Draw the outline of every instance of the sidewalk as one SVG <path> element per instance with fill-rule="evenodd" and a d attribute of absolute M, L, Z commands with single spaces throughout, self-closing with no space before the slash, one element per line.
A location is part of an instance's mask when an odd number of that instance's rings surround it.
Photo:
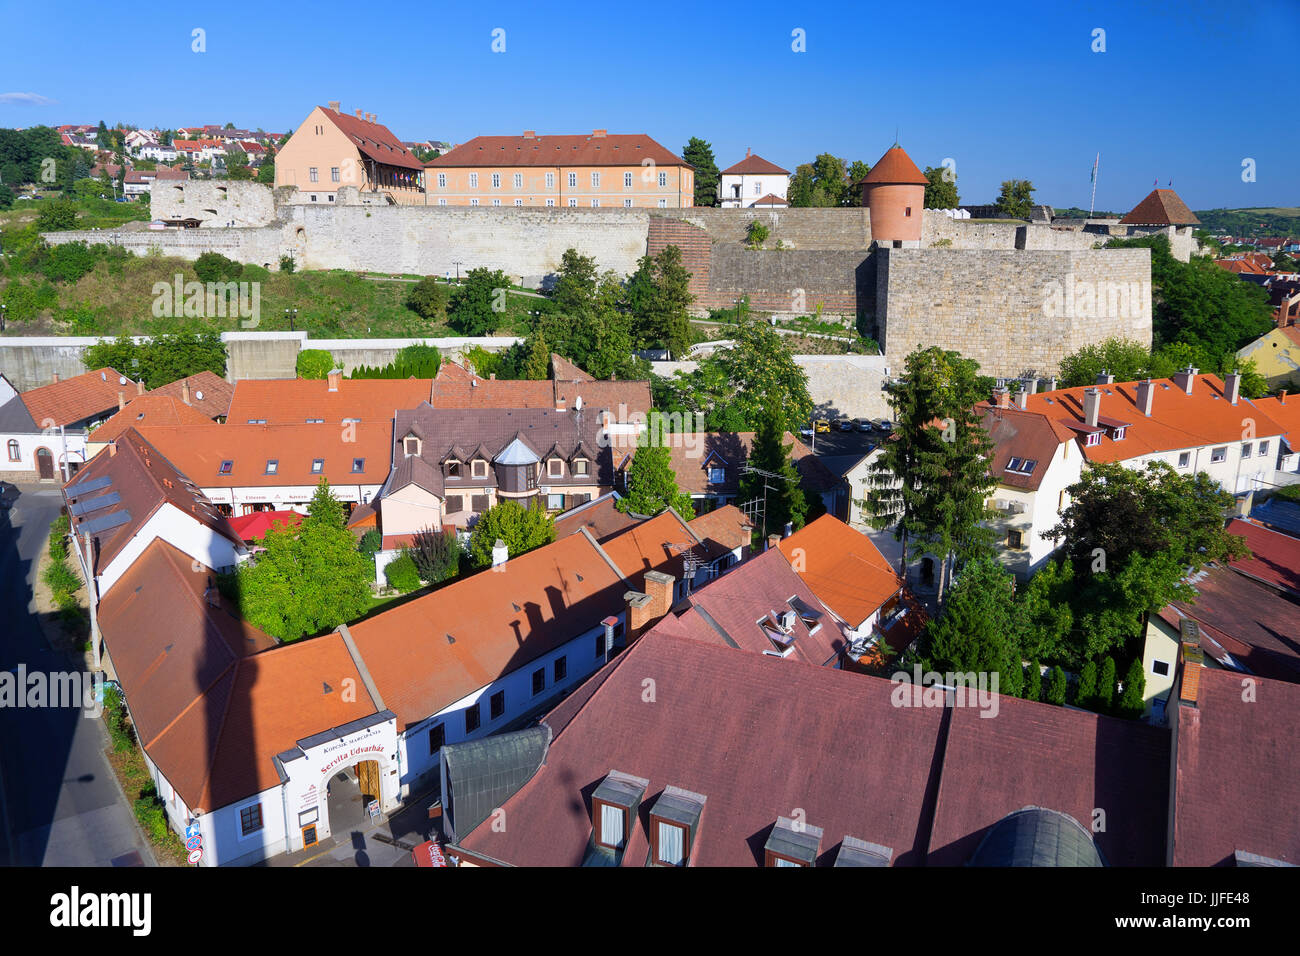
<path fill-rule="evenodd" d="M 349 828 L 325 838 L 315 846 L 290 854 L 281 854 L 257 865 L 269 867 L 323 866 L 328 867 L 414 867 L 411 850 L 428 839 L 431 832 L 437 829 L 438 821 L 428 819 L 427 808 L 439 798 L 437 787 L 411 797 L 393 813 L 361 828 Z"/>

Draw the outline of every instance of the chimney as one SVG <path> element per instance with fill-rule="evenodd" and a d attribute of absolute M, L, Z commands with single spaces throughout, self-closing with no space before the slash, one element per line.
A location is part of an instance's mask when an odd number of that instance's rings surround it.
<path fill-rule="evenodd" d="M 328 374 L 328 392 L 338 392 L 339 390 L 341 375 L 341 369 L 333 369 Z"/>
<path fill-rule="evenodd" d="M 53 372 L 53 382 L 58 384 L 59 380 L 59 373 L 55 372 L 54 374 Z"/>
<path fill-rule="evenodd" d="M 126 404 L 125 395 L 124 391 L 118 391 L 118 406 L 119 410 L 125 409 Z"/>
<path fill-rule="evenodd" d="M 1279 405 L 1286 405 L 1287 389 L 1281 389 L 1279 396 Z"/>
<path fill-rule="evenodd" d="M 1180 703 L 1196 704 L 1198 700 L 1200 672 L 1204 659 L 1198 622 L 1185 617 L 1180 623 L 1181 660 L 1182 664 L 1178 699 Z"/>
<path fill-rule="evenodd" d="M 355 117 L 358 119 L 363 119 L 364 117 L 363 110 L 359 109 L 355 109 Z"/>
<path fill-rule="evenodd" d="M 1044 391 L 1055 391 L 1057 386 L 1057 379 L 1054 377 L 1048 377 L 1045 381 Z"/>
<path fill-rule="evenodd" d="M 1225 396 L 1232 405 L 1237 405 L 1239 399 L 1241 375 L 1238 370 L 1234 370 L 1234 372 L 1226 376 L 1224 380 L 1225 388 Z"/>
<path fill-rule="evenodd" d="M 188 381 L 182 381 L 182 399 L 184 404 L 189 405 L 190 403 L 190 398 Z"/>
<path fill-rule="evenodd" d="M 1014 403 L 1017 408 L 1021 410 L 1026 410 L 1027 406 L 1027 400 L 1029 393 L 1028 386 L 1022 383 L 1021 387 L 1016 393 Z"/>
<path fill-rule="evenodd" d="M 746 150 L 746 158 L 749 158 L 751 155 L 751 148 L 747 147 Z"/>
<path fill-rule="evenodd" d="M 492 551 L 492 566 L 494 570 L 505 565 L 509 557 L 507 544 L 502 540 L 498 538 L 495 542 Z"/>
<path fill-rule="evenodd" d="M 116 445 L 116 441 L 109 441 L 108 446 L 109 456 L 112 457 L 115 455 L 117 450 Z"/>
<path fill-rule="evenodd" d="M 615 637 L 614 630 L 619 622 L 617 618 L 613 616 L 609 616 L 601 621 L 604 628 L 605 642 L 605 651 L 603 659 L 607 662 L 612 655 Z"/>
<path fill-rule="evenodd" d="M 625 598 L 628 609 L 628 643 L 670 612 L 673 602 L 675 576 L 663 572 L 647 571 L 644 576 L 644 592 L 626 591 Z"/>
<path fill-rule="evenodd" d="M 607 130 L 603 129 L 594 129 L 592 136 L 594 138 L 603 138 L 607 136 Z"/>
<path fill-rule="evenodd" d="M 1095 387 L 1085 389 L 1083 406 L 1084 408 L 1085 424 L 1091 427 L 1097 427 L 1098 423 L 1100 403 L 1100 391 Z"/>
<path fill-rule="evenodd" d="M 993 391 L 993 401 L 996 406 L 1000 408 L 1006 408 L 1010 407 L 1010 394 L 1009 389 L 1005 386 L 998 386 Z"/>
<path fill-rule="evenodd" d="M 491 372 L 488 378 L 492 381 L 496 380 L 495 379 L 495 372 Z"/>
<path fill-rule="evenodd" d="M 1095 385 L 1109 385 L 1114 383 L 1114 376 L 1108 372 L 1108 370 L 1103 369 L 1103 371 L 1097 375 Z"/>
<path fill-rule="evenodd" d="M 340 112 L 340 101 L 331 101 L 327 104 L 331 110 L 336 113 L 336 114 Z"/>
<path fill-rule="evenodd" d="M 523 139 L 534 139 L 536 135 L 534 130 L 525 130 L 523 133 Z"/>
<path fill-rule="evenodd" d="M 556 412 L 566 412 L 566 399 L 562 396 L 556 396 L 555 406 Z"/>
<path fill-rule="evenodd" d="M 767 536 L 767 549 L 772 549 L 777 547 L 781 539 L 781 535 L 773 533 Z"/>
<path fill-rule="evenodd" d="M 1189 366 L 1185 369 L 1175 374 L 1172 380 L 1177 387 L 1183 390 L 1185 394 L 1190 395 L 1192 394 L 1195 377 L 1200 370 Z"/>
<path fill-rule="evenodd" d="M 1152 410 L 1153 400 L 1155 389 L 1155 385 L 1149 378 L 1139 383 L 1137 387 L 1136 398 L 1136 403 L 1139 410 L 1145 417 L 1150 417 Z"/>
<path fill-rule="evenodd" d="M 137 394 L 141 395 L 145 394 L 145 389 L 143 379 L 137 382 Z"/>

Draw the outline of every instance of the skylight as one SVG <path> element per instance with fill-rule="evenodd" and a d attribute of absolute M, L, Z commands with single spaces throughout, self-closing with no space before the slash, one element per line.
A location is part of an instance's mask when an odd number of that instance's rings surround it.
<path fill-rule="evenodd" d="M 233 460 L 223 460 L 219 467 L 219 475 L 227 475 L 231 474 L 233 466 Z"/>

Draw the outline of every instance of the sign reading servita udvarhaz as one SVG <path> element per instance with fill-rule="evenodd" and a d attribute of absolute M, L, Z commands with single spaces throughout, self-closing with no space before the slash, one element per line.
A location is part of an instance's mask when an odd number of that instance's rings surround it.
<path fill-rule="evenodd" d="M 381 724 L 366 729 L 360 733 L 322 746 L 319 751 L 323 761 L 319 772 L 324 775 L 341 766 L 353 764 L 366 759 L 383 758 L 391 748 L 386 739 L 392 732 L 385 733 L 388 728 L 386 724 Z"/>

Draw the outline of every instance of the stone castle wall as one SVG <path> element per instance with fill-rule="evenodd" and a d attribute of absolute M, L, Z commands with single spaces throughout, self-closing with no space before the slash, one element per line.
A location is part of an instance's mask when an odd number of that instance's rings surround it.
<path fill-rule="evenodd" d="M 151 212 L 154 217 L 165 221 L 189 218 L 200 219 L 202 228 L 266 226 L 276 220 L 276 209 L 271 187 L 253 182 L 221 180 L 159 181 L 155 182 L 151 190 Z"/>

